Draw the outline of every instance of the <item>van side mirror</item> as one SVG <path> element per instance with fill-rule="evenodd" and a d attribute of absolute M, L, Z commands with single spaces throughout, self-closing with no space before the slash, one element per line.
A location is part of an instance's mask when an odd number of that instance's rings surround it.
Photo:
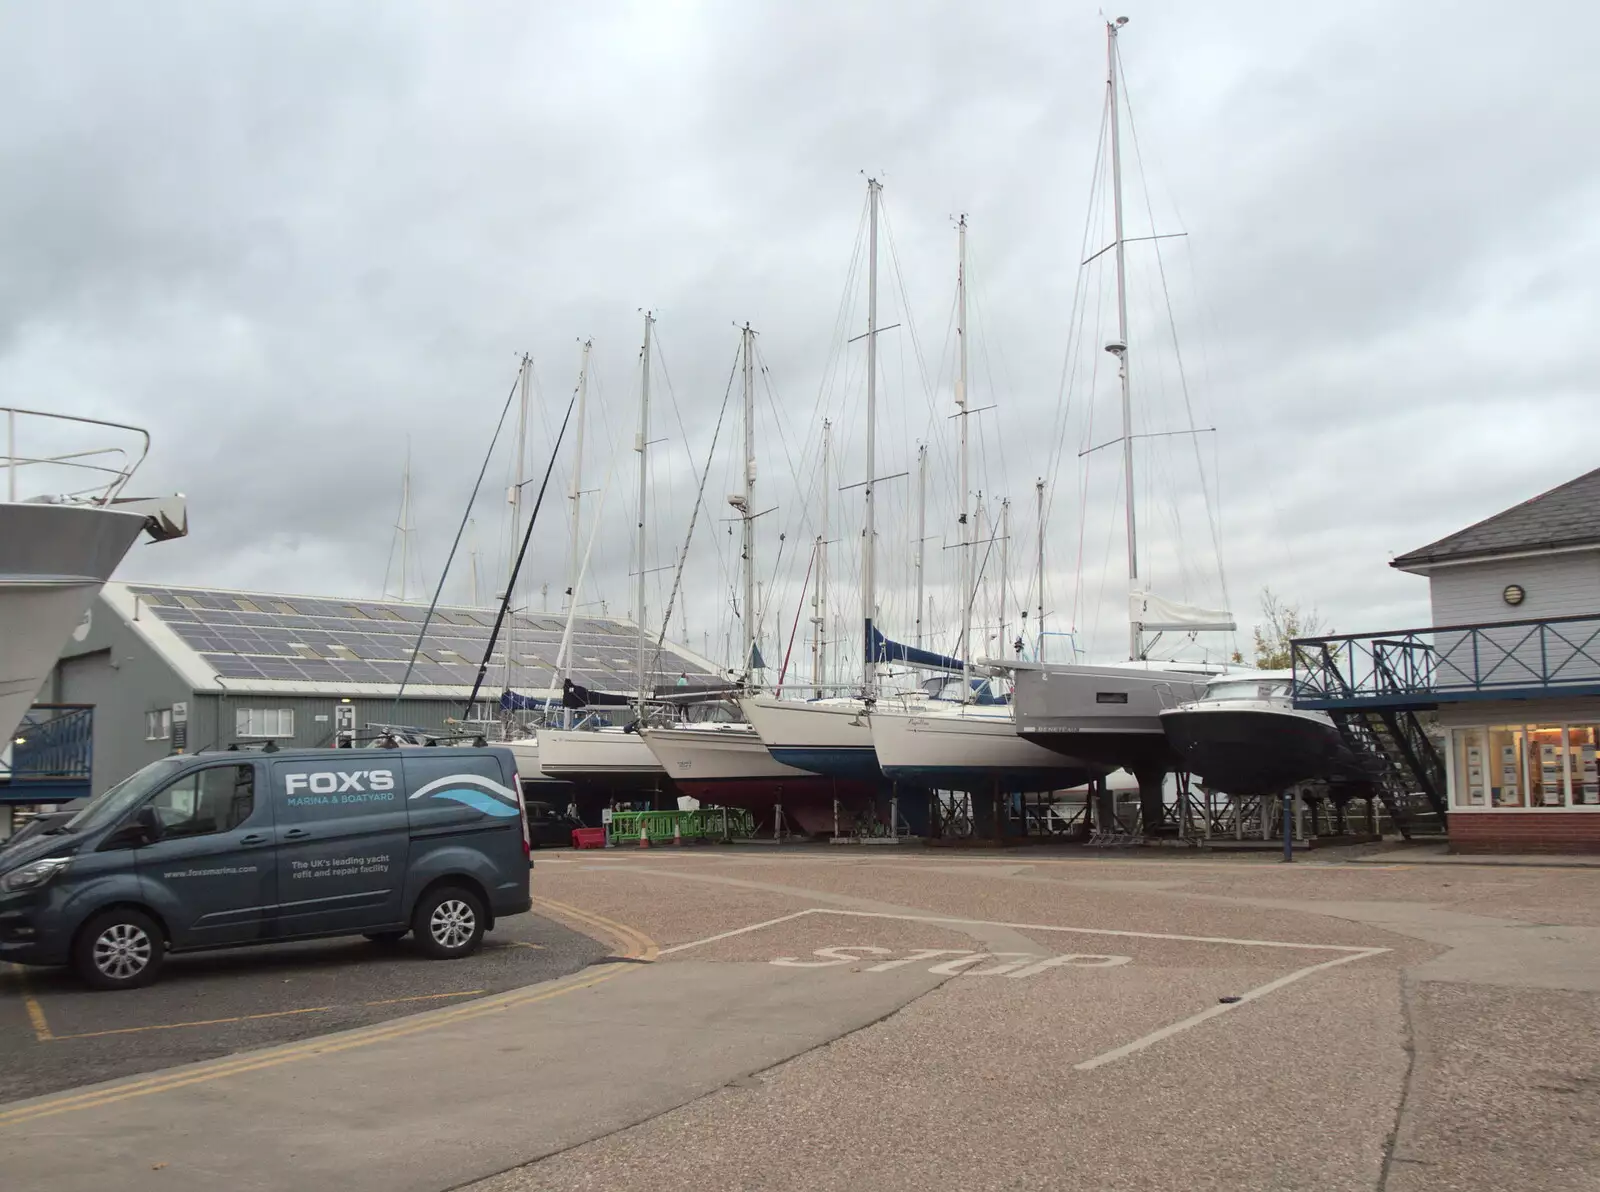
<path fill-rule="evenodd" d="M 163 826 L 157 811 L 153 806 L 147 805 L 140 808 L 132 819 L 117 830 L 102 847 L 139 847 L 161 840 L 163 833 Z"/>

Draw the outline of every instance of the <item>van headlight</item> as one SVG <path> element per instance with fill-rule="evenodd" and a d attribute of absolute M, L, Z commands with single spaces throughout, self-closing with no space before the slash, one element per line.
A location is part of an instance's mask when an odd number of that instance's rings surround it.
<path fill-rule="evenodd" d="M 25 891 L 42 887 L 68 866 L 72 858 L 68 856 L 40 859 L 20 867 L 0 877 L 0 889 L 9 892 Z"/>

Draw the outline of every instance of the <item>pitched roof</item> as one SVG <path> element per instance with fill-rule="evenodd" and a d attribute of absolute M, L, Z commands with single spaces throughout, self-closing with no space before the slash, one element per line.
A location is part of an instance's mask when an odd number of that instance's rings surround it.
<path fill-rule="evenodd" d="M 1513 552 L 1533 552 L 1588 545 L 1600 545 L 1600 468 L 1579 477 L 1437 541 L 1392 559 L 1391 566 L 1404 570 L 1412 570 L 1443 562 L 1492 557 Z"/>

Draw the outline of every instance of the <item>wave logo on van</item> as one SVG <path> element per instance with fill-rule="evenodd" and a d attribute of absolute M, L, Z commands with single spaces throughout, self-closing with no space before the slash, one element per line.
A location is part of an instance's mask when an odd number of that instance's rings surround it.
<path fill-rule="evenodd" d="M 516 795 L 512 790 L 483 776 L 474 774 L 458 774 L 440 778 L 423 786 L 410 795 L 410 800 L 417 800 L 426 797 L 457 802 L 489 815 L 499 817 L 515 817 L 521 814 Z"/>

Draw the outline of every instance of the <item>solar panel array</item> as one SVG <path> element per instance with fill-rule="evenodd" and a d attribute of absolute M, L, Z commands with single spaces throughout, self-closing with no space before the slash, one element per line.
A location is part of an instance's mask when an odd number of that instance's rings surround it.
<path fill-rule="evenodd" d="M 141 616 L 155 615 L 224 679 L 296 680 L 314 689 L 324 683 L 394 685 L 404 677 L 427 607 L 395 601 L 356 601 L 225 591 L 129 585 L 140 602 Z M 471 687 L 494 625 L 495 611 L 452 606 L 436 609 L 411 672 L 412 685 Z M 535 695 L 551 685 L 565 625 L 563 616 L 508 614 L 487 672 L 485 687 L 491 694 L 507 686 Z M 617 620 L 579 616 L 574 626 L 568 675 L 577 683 L 602 691 L 633 691 L 636 685 L 637 631 Z M 672 681 L 680 672 L 699 677 L 709 673 L 667 644 L 646 679 L 650 685 Z M 508 642 L 514 664 L 507 684 Z"/>

